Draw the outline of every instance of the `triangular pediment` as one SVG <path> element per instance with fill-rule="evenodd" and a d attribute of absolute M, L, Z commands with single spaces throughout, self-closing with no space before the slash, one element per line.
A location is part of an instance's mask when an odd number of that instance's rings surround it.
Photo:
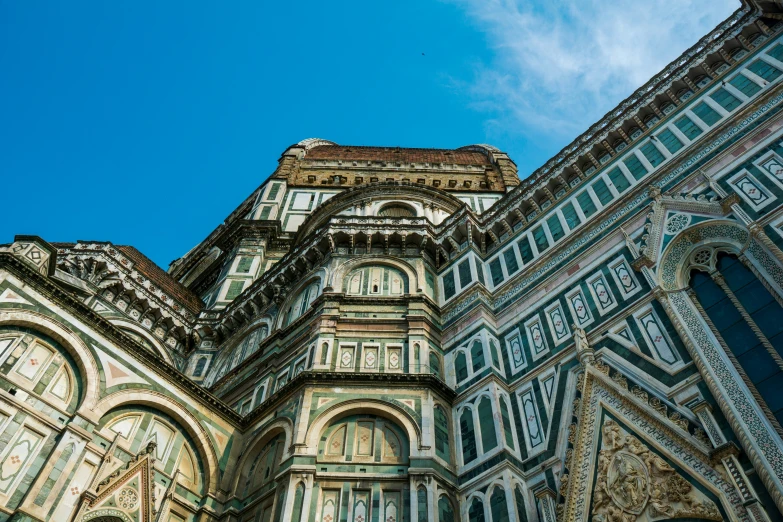
<path fill-rule="evenodd" d="M 654 199 L 646 219 L 637 258 L 634 262 L 635 267 L 644 266 L 652 267 L 656 265 L 661 254 L 674 237 L 687 228 L 701 222 L 716 219 L 724 219 L 727 213 L 724 206 L 714 197 L 707 197 L 703 195 L 694 196 L 689 194 L 671 195 L 663 195 L 653 192 Z"/>
<path fill-rule="evenodd" d="M 153 483 L 155 444 L 151 442 L 142 452 L 125 465 L 116 470 L 85 493 L 84 501 L 75 520 L 79 522 L 85 522 L 89 520 L 112 519 L 118 519 L 124 522 L 153 522 L 155 518 L 155 496 Z"/>
<path fill-rule="evenodd" d="M 577 385 L 580 393 L 573 411 L 579 420 L 573 427 L 561 482 L 562 503 L 558 507 L 559 519 L 571 522 L 652 522 L 681 518 L 708 520 L 749 520 L 747 512 L 733 485 L 711 463 L 709 442 L 700 430 L 663 402 L 606 365 L 599 363 L 587 363 Z"/>

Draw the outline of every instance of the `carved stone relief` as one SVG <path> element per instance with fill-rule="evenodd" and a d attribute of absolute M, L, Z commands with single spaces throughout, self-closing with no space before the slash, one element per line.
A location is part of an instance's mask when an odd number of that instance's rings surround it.
<path fill-rule="evenodd" d="M 722 520 L 722 516 L 713 502 L 695 488 L 672 467 L 637 438 L 629 434 L 611 419 L 607 419 L 602 428 L 602 442 L 598 457 L 598 468 L 593 500 L 592 513 L 596 522 L 637 522 L 676 518 L 698 518 L 708 520 Z"/>

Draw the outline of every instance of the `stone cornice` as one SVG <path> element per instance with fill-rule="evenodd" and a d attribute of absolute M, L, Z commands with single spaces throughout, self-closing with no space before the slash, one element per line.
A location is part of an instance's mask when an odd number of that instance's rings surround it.
<path fill-rule="evenodd" d="M 224 420 L 236 426 L 240 425 L 241 417 L 226 404 L 190 379 L 160 357 L 146 349 L 107 320 L 78 300 L 54 282 L 32 270 L 13 255 L 5 252 L 0 252 L 0 267 L 7 270 L 43 295 L 86 323 L 124 352 L 143 364 L 154 369 L 162 376 L 212 411 L 221 415 Z"/>
<path fill-rule="evenodd" d="M 62 247 L 58 249 L 59 257 L 59 264 L 77 259 L 93 259 L 105 262 L 109 271 L 119 275 L 118 281 L 127 289 L 131 289 L 155 305 L 164 315 L 172 318 L 178 326 L 191 327 L 196 318 L 195 314 L 189 311 L 186 304 L 153 283 L 147 275 L 137 270 L 133 261 L 122 253 L 113 245 L 107 242 L 80 242 L 71 247 Z M 63 267 L 66 271 L 73 272 L 66 267 Z M 85 280 L 81 275 L 77 275 L 80 279 Z"/>
<path fill-rule="evenodd" d="M 270 413 L 303 388 L 309 386 L 335 386 L 344 387 L 348 386 L 357 387 L 366 386 L 379 387 L 399 387 L 404 388 L 421 387 L 435 390 L 451 405 L 456 397 L 456 392 L 448 386 L 445 382 L 430 374 L 390 373 L 330 372 L 316 371 L 304 371 L 290 380 L 250 413 L 243 418 L 243 427 L 247 428 Z"/>

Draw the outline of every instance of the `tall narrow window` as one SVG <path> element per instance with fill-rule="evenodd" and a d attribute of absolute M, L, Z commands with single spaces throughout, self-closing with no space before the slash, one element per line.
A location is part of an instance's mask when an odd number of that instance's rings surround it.
<path fill-rule="evenodd" d="M 733 86 L 748 97 L 752 97 L 761 90 L 761 87 L 747 77 L 741 74 L 738 74 L 728 82 Z"/>
<path fill-rule="evenodd" d="M 539 253 L 543 252 L 548 248 L 549 244 L 544 230 L 542 226 L 538 226 L 533 232 L 533 238 L 536 244 Z"/>
<path fill-rule="evenodd" d="M 592 199 L 587 191 L 582 191 L 576 198 L 585 216 L 589 217 L 596 212 L 597 208 Z"/>
<path fill-rule="evenodd" d="M 680 150 L 683 146 L 683 144 L 670 129 L 667 128 L 661 132 L 657 135 L 658 140 L 664 145 L 669 152 L 673 154 Z"/>
<path fill-rule="evenodd" d="M 468 513 L 469 517 L 469 522 L 486 522 L 483 503 L 476 497 L 474 497 L 469 507 Z"/>
<path fill-rule="evenodd" d="M 281 185 L 280 183 L 273 183 L 268 193 L 266 200 L 275 200 L 280 189 Z"/>
<path fill-rule="evenodd" d="M 515 251 L 514 251 L 513 247 L 506 249 L 503 253 L 503 257 L 506 264 L 506 268 L 509 275 L 513 274 L 518 271 L 519 267 Z"/>
<path fill-rule="evenodd" d="M 428 515 L 427 492 L 424 487 L 419 487 L 417 490 L 417 516 L 418 522 L 428 522 L 429 518 Z"/>
<path fill-rule="evenodd" d="M 614 196 L 612 194 L 609 189 L 604 180 L 600 178 L 594 182 L 592 186 L 595 193 L 602 205 L 605 206 L 610 203 Z"/>
<path fill-rule="evenodd" d="M 662 163 L 665 159 L 663 155 L 655 146 L 650 140 L 638 148 L 654 168 Z"/>
<path fill-rule="evenodd" d="M 244 281 L 238 280 L 232 280 L 230 284 L 225 296 L 225 300 L 232 300 L 236 298 L 242 291 L 244 286 Z"/>
<path fill-rule="evenodd" d="M 508 408 L 506 402 L 505 398 L 500 397 L 500 401 L 501 417 L 503 425 L 503 428 L 506 445 L 514 450 L 515 447 L 512 430 L 513 429 Z"/>
<path fill-rule="evenodd" d="M 555 213 L 547 219 L 547 224 L 549 228 L 553 241 L 556 242 L 560 239 L 565 235 L 563 228 L 557 213 Z"/>
<path fill-rule="evenodd" d="M 568 201 L 562 208 L 562 212 L 569 230 L 573 230 L 579 225 L 581 221 L 572 203 Z"/>
<path fill-rule="evenodd" d="M 455 370 L 456 378 L 458 383 L 464 381 L 468 376 L 466 357 L 464 352 L 459 352 L 455 359 Z"/>
<path fill-rule="evenodd" d="M 447 462 L 450 462 L 449 433 L 448 424 L 448 419 L 443 409 L 438 405 L 434 406 L 435 443 L 436 455 Z"/>
<path fill-rule="evenodd" d="M 522 491 L 520 486 L 516 486 L 514 490 L 515 503 L 519 520 L 521 522 L 527 522 L 527 513 L 525 505 L 524 495 Z"/>
<path fill-rule="evenodd" d="M 305 489 L 303 483 L 300 482 L 297 486 L 295 490 L 291 521 L 294 522 L 301 522 L 302 518 L 303 502 Z"/>
<path fill-rule="evenodd" d="M 441 496 L 438 501 L 438 522 L 456 522 L 453 506 L 447 497 Z"/>
<path fill-rule="evenodd" d="M 619 168 L 613 168 L 608 174 L 608 176 L 618 192 L 618 193 L 622 193 L 630 187 L 630 183 L 622 172 Z"/>
<path fill-rule="evenodd" d="M 500 258 L 499 257 L 494 259 L 489 263 L 490 273 L 494 287 L 503 282 L 504 276 L 502 269 Z"/>
<path fill-rule="evenodd" d="M 463 463 L 466 464 L 476 459 L 477 457 L 477 451 L 474 424 L 472 410 L 468 408 L 465 408 L 460 417 L 460 429 L 462 448 Z"/>
<path fill-rule="evenodd" d="M 720 114 L 707 104 L 703 102 L 701 102 L 694 106 L 692 110 L 696 116 L 709 126 L 711 126 L 718 122 L 721 118 Z"/>
<path fill-rule="evenodd" d="M 492 522 L 510 522 L 505 492 L 500 486 L 496 486 L 490 499 L 490 507 Z"/>
<path fill-rule="evenodd" d="M 761 60 L 756 60 L 747 67 L 747 69 L 765 80 L 770 82 L 776 79 L 781 75 L 781 71 L 774 67 Z"/>
<path fill-rule="evenodd" d="M 236 272 L 241 273 L 249 273 L 253 262 L 253 256 L 241 256 L 238 263 L 237 267 Z"/>
<path fill-rule="evenodd" d="M 472 277 L 470 265 L 470 261 L 466 259 L 458 265 L 458 269 L 460 284 L 463 288 L 472 282 Z"/>
<path fill-rule="evenodd" d="M 429 364 L 431 373 L 438 377 L 442 377 L 440 359 L 438 355 L 433 352 L 429 352 Z"/>
<path fill-rule="evenodd" d="M 741 104 L 740 100 L 731 94 L 726 90 L 720 87 L 709 96 L 724 108 L 727 112 L 731 112 L 734 109 Z"/>
<path fill-rule="evenodd" d="M 630 154 L 623 162 L 636 180 L 639 180 L 647 174 L 647 170 L 638 158 L 634 154 Z"/>
<path fill-rule="evenodd" d="M 775 59 L 779 61 L 783 61 L 783 44 L 778 44 L 766 52 L 768 54 Z"/>
<path fill-rule="evenodd" d="M 443 280 L 444 296 L 446 300 L 453 297 L 456 292 L 455 280 L 453 271 L 449 270 L 443 276 Z"/>
<path fill-rule="evenodd" d="M 686 116 L 683 116 L 674 123 L 680 131 L 690 140 L 693 140 L 703 132 L 691 119 Z"/>
<path fill-rule="evenodd" d="M 499 356 L 496 344 L 492 339 L 489 342 L 490 353 L 492 365 L 500 370 L 501 366 Z"/>
<path fill-rule="evenodd" d="M 522 259 L 525 264 L 529 263 L 533 260 L 534 256 L 530 242 L 527 234 L 519 240 L 517 244 L 519 248 Z"/>
<path fill-rule="evenodd" d="M 486 453 L 497 447 L 498 443 L 495 427 L 494 417 L 490 399 L 485 396 L 480 401 L 478 407 L 479 422 L 483 452 Z"/>
<path fill-rule="evenodd" d="M 474 373 L 483 368 L 484 368 L 485 364 L 483 345 L 478 339 L 472 343 L 471 347 L 471 351 L 472 369 Z"/>

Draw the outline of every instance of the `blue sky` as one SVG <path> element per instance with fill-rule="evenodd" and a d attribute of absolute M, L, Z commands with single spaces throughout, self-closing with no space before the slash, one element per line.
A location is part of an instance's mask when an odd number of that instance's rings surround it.
<path fill-rule="evenodd" d="M 274 170 L 279 155 L 291 144 L 308 137 L 322 137 L 342 144 L 453 148 L 472 143 L 490 143 L 510 153 L 524 178 L 738 7 L 738 0 L 432 0 L 300 2 L 244 1 L 220 2 L 80 2 L 0 0 L 0 173 L 4 195 L 0 242 L 10 242 L 15 234 L 37 234 L 50 241 L 103 240 L 134 245 L 164 268 L 201 240 Z"/>

